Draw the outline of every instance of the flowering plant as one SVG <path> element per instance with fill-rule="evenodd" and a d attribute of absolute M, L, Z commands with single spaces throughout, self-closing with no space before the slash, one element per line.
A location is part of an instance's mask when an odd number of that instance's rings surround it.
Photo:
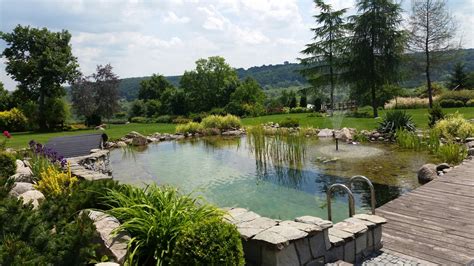
<path fill-rule="evenodd" d="M 42 173 L 46 172 L 47 168 L 53 167 L 59 170 L 62 168 L 64 169 L 67 164 L 67 160 L 62 156 L 52 149 L 48 148 L 43 145 L 32 140 L 29 143 L 30 149 L 30 153 L 31 161 L 30 159 L 31 169 L 35 177 L 40 178 Z"/>
<path fill-rule="evenodd" d="M 10 133 L 9 132 L 5 130 L 4 132 L 3 130 L 3 136 L 7 139 L 4 139 L 4 140 L 0 142 L 0 151 L 3 150 L 5 150 L 7 141 L 9 139 L 12 137 Z"/>

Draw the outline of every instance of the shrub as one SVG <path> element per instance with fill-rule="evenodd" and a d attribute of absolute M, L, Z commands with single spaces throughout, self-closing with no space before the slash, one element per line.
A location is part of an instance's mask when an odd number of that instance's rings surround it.
<path fill-rule="evenodd" d="M 213 219 L 222 219 L 222 213 L 216 208 L 210 205 L 203 204 L 199 204 L 197 200 L 192 198 L 188 195 L 182 195 L 175 188 L 167 187 L 160 187 L 156 185 L 151 185 L 143 189 L 128 185 L 124 185 L 119 191 L 114 190 L 110 192 L 105 198 L 111 208 L 108 212 L 121 221 L 121 226 L 117 229 L 116 233 L 127 231 L 132 237 L 129 243 L 129 247 L 130 253 L 128 259 L 128 263 L 134 265 L 153 264 L 168 265 L 173 257 L 176 243 L 176 241 L 183 232 L 195 223 Z"/>
<path fill-rule="evenodd" d="M 432 108 L 428 110 L 429 116 L 429 122 L 428 124 L 431 129 L 436 123 L 438 121 L 444 118 L 445 116 L 445 115 L 440 105 L 439 104 L 435 104 Z"/>
<path fill-rule="evenodd" d="M 131 119 L 130 117 L 130 122 L 133 123 L 147 123 L 149 122 L 148 118 L 144 117 L 132 117 Z"/>
<path fill-rule="evenodd" d="M 346 117 L 363 118 L 372 118 L 372 114 L 370 112 L 364 111 L 355 111 L 353 112 L 349 112 L 345 114 Z"/>
<path fill-rule="evenodd" d="M 312 112 L 312 110 L 305 107 L 293 107 L 295 108 L 291 108 L 289 111 L 289 113 L 303 113 Z"/>
<path fill-rule="evenodd" d="M 472 99 L 468 101 L 466 103 L 467 108 L 468 107 L 474 107 L 474 99 Z"/>
<path fill-rule="evenodd" d="M 315 112 L 308 114 L 307 117 L 323 117 L 323 114 L 318 112 Z"/>
<path fill-rule="evenodd" d="M 434 128 L 439 132 L 440 136 L 445 138 L 449 140 L 454 140 L 457 138 L 463 140 L 474 135 L 474 125 L 470 123 L 465 119 L 464 119 L 462 115 L 456 112 L 455 114 L 448 115 L 446 118 L 441 120 L 436 123 Z"/>
<path fill-rule="evenodd" d="M 78 217 L 76 213 L 69 221 L 62 219 L 58 222 L 54 223 L 44 217 L 42 212 L 33 210 L 31 203 L 24 206 L 21 200 L 10 198 L 6 198 L 0 201 L 0 221 L 2 234 L 0 234 L 0 262 L 4 265 L 87 265 L 92 260 L 97 259 L 95 251 L 99 246 L 92 241 L 97 237 L 94 225 L 90 219 L 83 215 Z"/>
<path fill-rule="evenodd" d="M 442 94 L 439 99 L 441 101 L 446 100 L 450 100 L 459 101 L 463 103 L 463 106 L 470 100 L 474 99 L 474 90 L 460 90 L 458 91 L 449 91 Z M 460 107 L 458 106 L 453 106 L 456 107 Z"/>
<path fill-rule="evenodd" d="M 280 127 L 292 128 L 293 127 L 299 127 L 299 120 L 295 118 L 287 117 L 279 123 Z"/>
<path fill-rule="evenodd" d="M 4 178 L 8 178 L 16 173 L 16 160 L 14 156 L 12 154 L 4 152 L 0 152 L 0 179 Z"/>
<path fill-rule="evenodd" d="M 155 122 L 158 123 L 171 123 L 172 121 L 172 117 L 168 115 L 161 115 L 163 116 L 159 116 L 155 118 Z"/>
<path fill-rule="evenodd" d="M 241 127 L 241 123 L 240 118 L 237 117 L 233 115 L 219 116 L 214 115 L 210 115 L 202 120 L 201 124 L 204 129 L 216 128 L 222 130 L 230 129 L 235 128 L 239 128 Z"/>
<path fill-rule="evenodd" d="M 185 124 L 181 124 L 176 127 L 176 133 L 180 133 L 184 134 L 188 133 L 189 134 L 193 134 L 202 132 L 203 128 L 201 124 L 196 122 L 189 122 Z"/>
<path fill-rule="evenodd" d="M 26 117 L 19 109 L 15 108 L 14 108 L 9 111 L 4 111 L 0 112 L 0 128 L 4 130 L 7 130 L 15 132 L 16 131 L 22 131 L 26 129 L 28 125 L 28 122 Z"/>
<path fill-rule="evenodd" d="M 462 162 L 466 157 L 467 155 L 467 151 L 466 147 L 457 143 L 446 143 L 448 144 L 441 145 L 438 150 L 436 154 L 443 162 L 445 162 L 453 164 L 458 164 Z"/>
<path fill-rule="evenodd" d="M 185 124 L 193 121 L 191 119 L 180 116 L 172 120 L 172 123 L 177 124 Z"/>
<path fill-rule="evenodd" d="M 197 113 L 199 114 L 194 113 L 189 115 L 189 118 L 193 120 L 193 122 L 198 122 L 198 123 L 202 122 L 203 119 L 208 116 L 208 114 L 203 112 L 201 113 Z"/>
<path fill-rule="evenodd" d="M 195 223 L 187 229 L 178 237 L 171 261 L 170 265 L 244 265 L 242 244 L 240 239 L 240 235 L 235 226 L 220 219 L 212 219 L 201 222 Z"/>
<path fill-rule="evenodd" d="M 444 99 L 439 101 L 439 105 L 444 108 L 462 107 L 464 107 L 465 104 L 461 101 L 452 99 Z"/>
<path fill-rule="evenodd" d="M 404 129 L 408 131 L 415 131 L 415 126 L 412 120 L 412 117 L 404 111 L 394 110 L 395 111 L 390 111 L 385 114 L 382 121 L 379 125 L 378 131 L 382 133 L 393 134 L 400 129 Z"/>
<path fill-rule="evenodd" d="M 52 196 L 71 195 L 73 186 L 79 181 L 76 177 L 72 177 L 69 167 L 67 173 L 63 172 L 52 166 L 50 166 L 46 169 L 40 173 L 40 179 L 34 187 L 40 191 L 46 196 Z"/>

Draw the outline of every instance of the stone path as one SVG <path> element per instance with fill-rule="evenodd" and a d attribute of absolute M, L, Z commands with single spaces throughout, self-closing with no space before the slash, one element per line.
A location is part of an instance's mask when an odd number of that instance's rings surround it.
<path fill-rule="evenodd" d="M 442 265 L 459 265 L 474 264 L 474 160 L 469 160 L 442 176 L 376 209 L 376 214 L 387 219 L 387 223 L 383 227 L 383 235 L 384 249 L 388 252 L 400 254 L 423 260 L 430 263 Z M 379 259 L 384 259 L 384 255 Z"/>

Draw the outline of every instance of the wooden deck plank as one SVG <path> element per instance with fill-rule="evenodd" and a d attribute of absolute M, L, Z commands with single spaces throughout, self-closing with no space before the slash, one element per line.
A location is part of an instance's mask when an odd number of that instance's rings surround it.
<path fill-rule="evenodd" d="M 436 264 L 459 264 L 463 265 L 474 262 L 474 159 L 457 167 L 443 176 L 408 193 L 376 209 L 377 214 L 386 218 L 387 222 L 383 229 L 384 249 L 407 255 Z"/>

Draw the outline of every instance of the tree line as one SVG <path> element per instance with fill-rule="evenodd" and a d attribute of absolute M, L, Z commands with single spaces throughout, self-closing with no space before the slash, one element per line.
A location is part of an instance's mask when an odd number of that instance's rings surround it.
<path fill-rule="evenodd" d="M 452 44 L 456 28 L 453 16 L 448 12 L 445 0 L 416 0 L 412 2 L 412 7 L 408 29 L 402 29 L 402 10 L 399 3 L 389 0 L 360 0 L 356 2 L 357 14 L 350 16 L 346 16 L 347 9 L 334 10 L 331 5 L 327 4 L 322 0 L 314 0 L 319 13 L 315 18 L 317 26 L 311 30 L 314 32 L 314 42 L 306 45 L 302 53 L 308 57 L 299 59 L 305 67 L 301 72 L 308 80 L 314 90 L 329 90 L 330 106 L 334 106 L 334 92 L 337 86 L 349 86 L 352 98 L 361 99 L 370 99 L 374 117 L 378 116 L 377 108 L 382 105 L 378 99 L 381 93 L 390 92 L 390 85 L 395 84 L 400 81 L 400 68 L 405 52 L 423 52 L 425 58 L 421 66 L 425 72 L 430 109 L 433 103 L 431 74 L 434 65 L 447 60 L 439 55 L 457 47 Z"/>

